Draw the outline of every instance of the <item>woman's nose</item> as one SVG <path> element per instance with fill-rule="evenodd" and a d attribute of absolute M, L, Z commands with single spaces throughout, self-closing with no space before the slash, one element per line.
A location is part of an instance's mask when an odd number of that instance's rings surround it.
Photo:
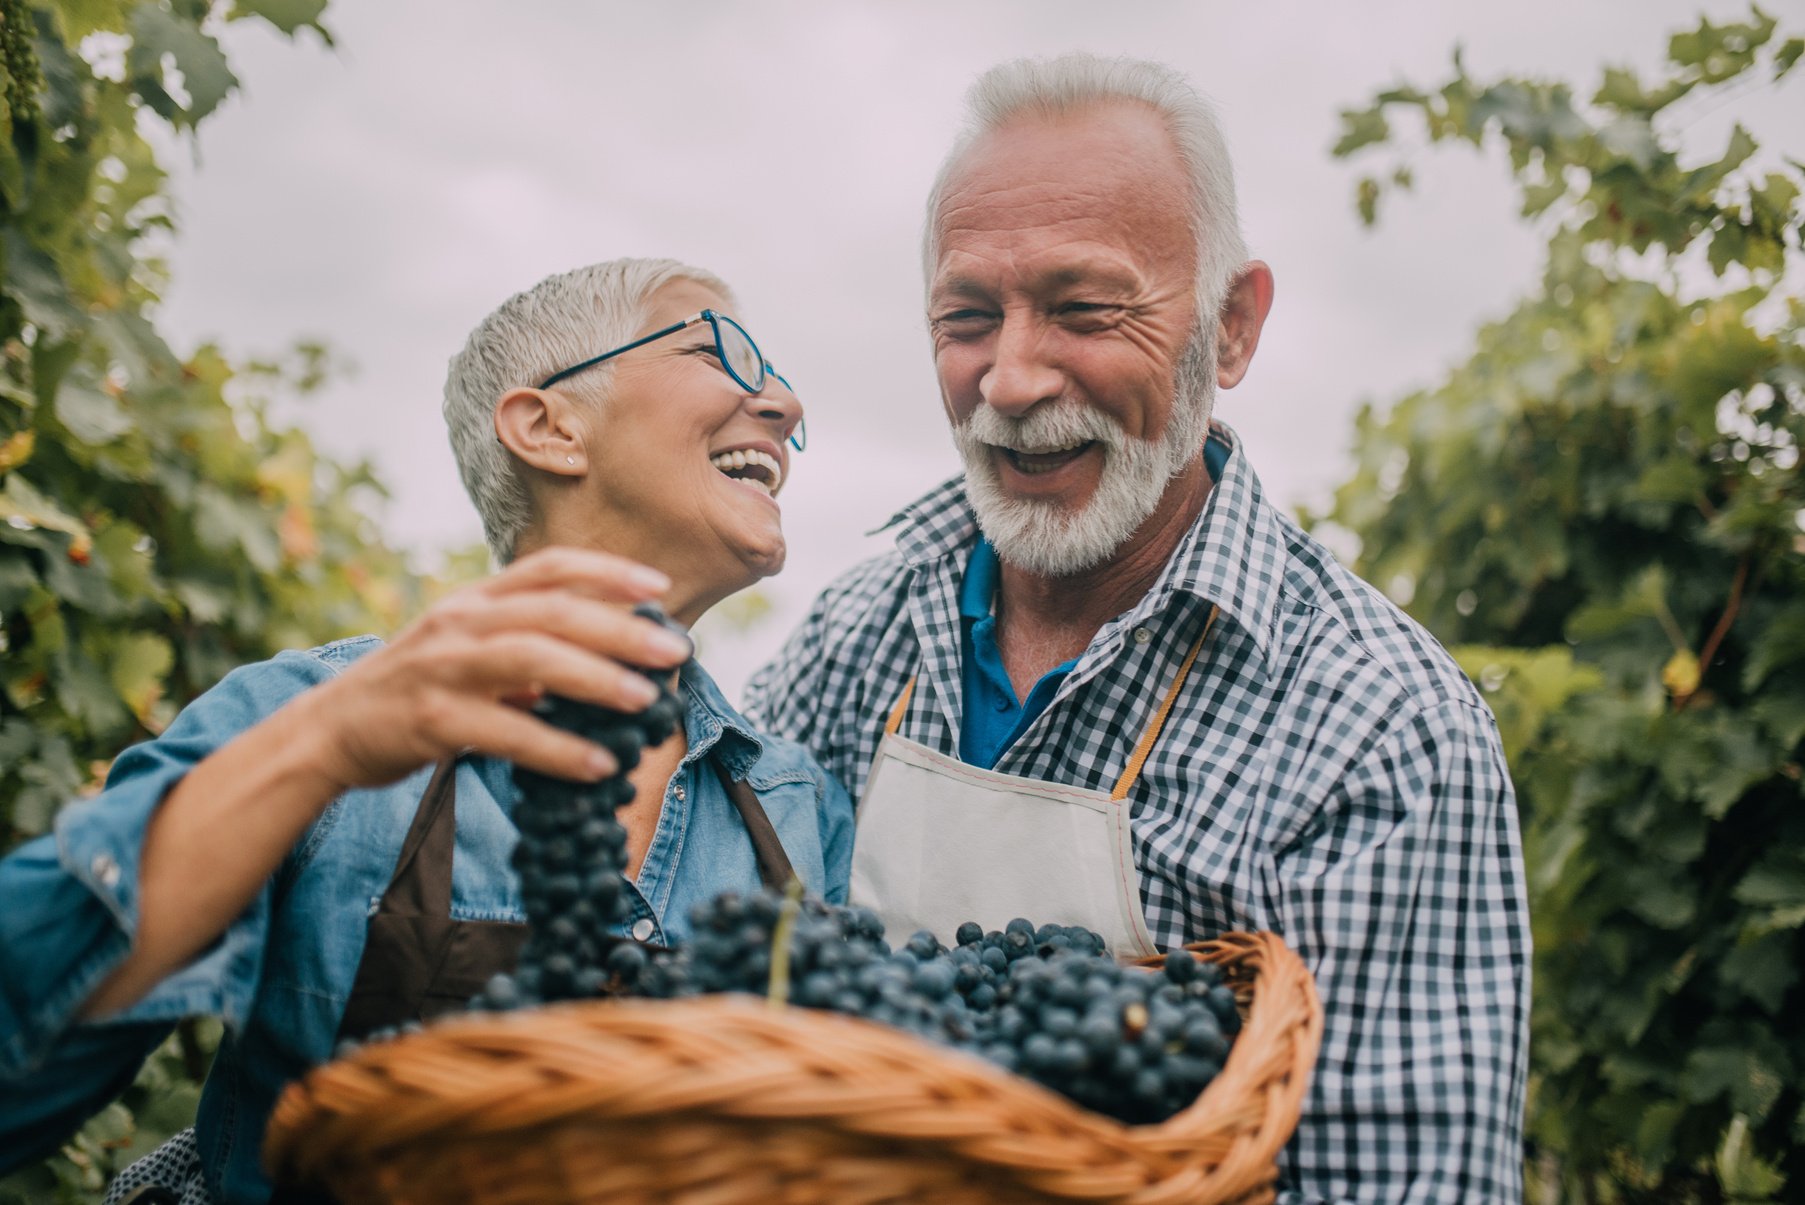
<path fill-rule="evenodd" d="M 747 399 L 748 406 L 759 419 L 780 425 L 783 439 L 790 438 L 803 421 L 803 406 L 789 385 L 774 373 L 768 371 L 764 389 Z"/>

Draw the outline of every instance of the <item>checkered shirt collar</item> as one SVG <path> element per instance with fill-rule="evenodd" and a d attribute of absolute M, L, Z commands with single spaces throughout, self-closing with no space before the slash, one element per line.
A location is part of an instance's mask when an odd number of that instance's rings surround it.
<path fill-rule="evenodd" d="M 1241 628 L 1259 651 L 1268 670 L 1273 668 L 1278 606 L 1287 551 L 1285 536 L 1272 508 L 1264 503 L 1262 487 L 1231 428 L 1219 422 L 1212 425 L 1214 435 L 1228 444 L 1231 455 L 1201 514 L 1182 538 L 1150 592 L 1122 619 L 1129 627 L 1165 612 L 1178 595 L 1188 595 L 1221 608 L 1222 618 Z M 980 534 L 962 474 L 948 480 L 897 513 L 880 530 L 895 530 L 896 548 L 906 564 L 915 568 L 955 555 L 962 563 Z"/>

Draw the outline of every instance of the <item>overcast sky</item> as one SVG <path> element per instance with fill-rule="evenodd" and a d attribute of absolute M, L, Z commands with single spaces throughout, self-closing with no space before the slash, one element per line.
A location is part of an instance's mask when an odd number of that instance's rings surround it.
<path fill-rule="evenodd" d="M 1429 384 L 1466 353 L 1475 323 L 1500 313 L 1538 277 L 1540 241 L 1517 222 L 1501 161 L 1453 148 L 1417 160 L 1418 193 L 1390 204 L 1376 233 L 1360 228 L 1350 205 L 1354 180 L 1390 160 L 1335 162 L 1336 112 L 1399 80 L 1439 85 L 1457 42 L 1473 75 L 1533 74 L 1593 84 L 1604 61 L 1657 69 L 1668 33 L 1707 13 L 1746 15 L 1740 4 L 1602 0 L 1236 4 L 1147 0 L 964 0 L 632 3 L 337 1 L 326 15 L 337 49 L 307 35 L 292 45 L 251 20 L 230 27 L 224 41 L 245 88 L 201 129 L 197 151 L 170 156 L 182 225 L 161 325 L 180 349 L 207 338 L 240 356 L 274 352 L 300 337 L 325 340 L 357 369 L 290 417 L 335 455 L 372 457 L 395 496 L 382 521 L 392 542 L 424 552 L 480 541 L 480 526 L 459 485 L 438 414 L 445 364 L 474 324 L 504 298 L 552 272 L 623 255 L 672 255 L 715 270 L 737 288 L 747 325 L 807 405 L 811 442 L 784 494 L 790 567 L 763 587 L 778 616 L 743 640 L 716 632 L 707 659 L 732 694 L 834 573 L 883 546 L 862 534 L 957 468 L 941 414 L 921 312 L 918 249 L 922 195 L 959 122 L 962 91 L 974 75 L 1003 58 L 1078 49 L 1160 58 L 1184 70 L 1219 105 L 1230 137 L 1248 245 L 1275 270 L 1278 297 L 1249 378 L 1219 402 L 1218 414 L 1238 429 L 1269 492 L 1280 504 L 1323 503 L 1345 474 L 1355 410 Z M 1686 146 L 1715 157 L 1735 120 L 1797 157 L 1805 94 L 1796 76 L 1786 88 L 1684 113 Z M 1770 5 L 1798 32 L 1800 5 L 1791 0 Z"/>

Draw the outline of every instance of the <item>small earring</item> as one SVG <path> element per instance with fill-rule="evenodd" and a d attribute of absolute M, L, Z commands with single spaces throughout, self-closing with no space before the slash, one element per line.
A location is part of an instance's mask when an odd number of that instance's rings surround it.
<path fill-rule="evenodd" d="M 568 456 L 567 454 L 566 460 L 568 465 L 574 466 L 576 463 L 574 456 Z"/>

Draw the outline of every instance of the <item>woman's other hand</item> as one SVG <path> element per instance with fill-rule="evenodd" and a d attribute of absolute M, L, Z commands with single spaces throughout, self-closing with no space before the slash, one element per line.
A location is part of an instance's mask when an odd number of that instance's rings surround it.
<path fill-rule="evenodd" d="M 675 669 L 691 655 L 687 640 L 629 612 L 630 606 L 658 598 L 670 584 L 660 572 L 606 552 L 554 546 L 526 555 L 498 575 L 443 598 L 390 642 L 304 697 L 322 771 L 340 790 L 390 783 L 431 762 L 467 749 L 502 758 L 548 775 L 581 781 L 605 778 L 618 768 L 607 750 L 543 722 L 526 709 L 543 694 L 556 694 L 625 711 L 640 711 L 656 698 L 655 686 L 633 668 Z"/>

